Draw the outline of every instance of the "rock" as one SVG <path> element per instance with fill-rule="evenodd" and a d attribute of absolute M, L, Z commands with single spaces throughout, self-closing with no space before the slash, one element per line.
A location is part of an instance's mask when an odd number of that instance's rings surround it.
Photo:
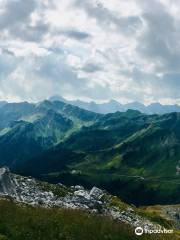
<path fill-rule="evenodd" d="M 134 209 L 129 207 L 128 209 L 127 207 L 127 211 L 131 213 L 135 212 L 134 211 Z"/>
<path fill-rule="evenodd" d="M 77 190 L 84 190 L 84 187 L 80 185 L 75 185 L 77 186 L 71 186 L 72 189 Z"/>
<path fill-rule="evenodd" d="M 75 191 L 74 194 L 75 196 L 82 197 L 86 199 L 90 200 L 90 195 L 87 191 L 83 190 L 77 190 L 79 191 Z"/>
<path fill-rule="evenodd" d="M 16 190 L 16 183 L 12 177 L 12 175 L 10 173 L 9 169 L 6 167 L 2 167 L 4 168 L 0 168 L 0 189 L 1 195 L 5 195 L 14 196 L 16 195 L 19 200 L 19 197 Z"/>
<path fill-rule="evenodd" d="M 96 187 L 93 187 L 90 192 L 90 197 L 95 199 L 100 200 L 104 194 L 104 192 L 100 189 Z"/>

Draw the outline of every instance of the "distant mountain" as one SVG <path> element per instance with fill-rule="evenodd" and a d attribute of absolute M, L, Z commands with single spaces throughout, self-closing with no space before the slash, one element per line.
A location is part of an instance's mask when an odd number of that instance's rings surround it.
<path fill-rule="evenodd" d="M 63 102 L 71 104 L 87 110 L 99 113 L 105 114 L 109 113 L 113 113 L 117 111 L 124 112 L 128 110 L 128 109 L 137 110 L 143 113 L 150 114 L 162 114 L 174 112 L 180 112 L 180 106 L 178 105 L 162 105 L 159 103 L 153 103 L 147 106 L 144 105 L 144 104 L 137 102 L 133 102 L 126 104 L 122 104 L 114 100 L 110 100 L 109 102 L 99 104 L 94 102 L 84 102 L 79 100 L 73 101 L 69 101 L 59 96 L 55 96 L 48 99 L 51 101 L 63 101 Z"/>
<path fill-rule="evenodd" d="M 6 127 L 8 127 L 9 123 L 13 121 L 16 121 L 22 118 L 23 117 L 28 116 L 32 114 L 34 109 L 34 105 L 27 102 L 23 102 L 19 103 L 12 103 L 4 104 L 0 109 L 0 129 L 2 129 Z"/>
<path fill-rule="evenodd" d="M 128 103 L 124 105 L 124 107 L 126 110 L 129 109 L 140 111 L 140 112 L 148 114 L 149 113 L 150 113 L 148 109 L 144 104 L 137 102 L 130 102 L 132 103 Z"/>
<path fill-rule="evenodd" d="M 63 98 L 62 97 L 57 95 L 49 98 L 49 101 L 63 101 L 63 102 L 71 104 L 87 110 L 90 111 L 103 114 L 119 111 L 125 111 L 125 108 L 118 102 L 114 100 L 112 100 L 106 103 L 98 104 L 92 101 L 93 102 L 86 102 L 78 100 L 73 101 L 67 100 Z"/>
<path fill-rule="evenodd" d="M 148 113 L 153 114 L 153 113 L 158 114 L 163 114 L 173 112 L 180 112 L 180 106 L 178 105 L 162 105 L 158 103 L 152 103 L 154 104 L 150 104 L 148 107 L 147 105 Z"/>

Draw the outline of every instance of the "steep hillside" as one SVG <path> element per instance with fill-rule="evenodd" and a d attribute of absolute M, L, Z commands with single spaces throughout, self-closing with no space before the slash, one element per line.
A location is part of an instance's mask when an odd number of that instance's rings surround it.
<path fill-rule="evenodd" d="M 113 240 L 138 240 L 139 238 L 143 240 L 175 240 L 179 239 L 178 233 L 172 234 L 157 234 L 159 235 L 151 234 L 145 234 L 140 237 L 135 235 L 134 229 L 125 223 L 113 220 L 108 217 L 103 217 L 99 215 L 90 215 L 84 211 L 78 210 L 66 209 L 48 208 L 32 207 L 30 206 L 17 204 L 6 200 L 0 200 L 0 209 L 1 213 L 0 226 L 0 240 L 26 240 L 24 239 L 32 240 L 36 239 L 43 240 L 60 240 L 64 239 L 81 240 L 108 240 L 106 239 Z"/>
<path fill-rule="evenodd" d="M 155 115 L 149 116 L 132 111 L 126 113 L 118 113 L 102 116 L 100 120 L 90 127 L 84 127 L 78 132 L 72 135 L 65 141 L 54 149 L 44 153 L 36 158 L 32 158 L 23 169 L 24 173 L 34 174 L 49 181 L 62 181 L 69 184 L 79 183 L 83 182 L 87 186 L 95 185 L 106 188 L 114 194 L 121 196 L 124 200 L 138 205 L 162 203 L 164 204 L 171 203 L 179 203 L 180 199 L 180 177 L 179 173 L 180 145 L 180 113 L 167 114 L 162 116 Z M 34 170 L 38 164 L 43 167 L 37 168 L 40 170 Z M 51 170 L 43 166 L 48 166 L 51 165 Z M 64 152 L 69 153 L 64 158 Z M 75 157 L 70 156 L 74 153 Z"/>
<path fill-rule="evenodd" d="M 77 108 L 79 107 L 72 106 L 68 104 L 57 102 L 52 103 L 47 101 L 36 104 L 23 103 L 11 104 L 7 104 L 3 106 L 0 110 L 0 124 L 1 128 L 0 135 L 0 166 L 7 165 L 12 169 L 16 169 L 22 164 L 33 157 L 38 155 L 44 150 L 50 148 L 69 136 L 74 132 L 78 131 L 82 126 L 90 125 L 94 123 L 100 116 L 100 115 Z"/>
<path fill-rule="evenodd" d="M 108 114 L 103 116 L 94 124 L 89 127 L 83 127 L 80 132 L 75 133 L 69 138 L 64 142 L 63 146 L 74 150 L 89 151 L 103 150 L 104 149 L 109 148 L 121 142 L 135 133 L 149 126 L 152 120 L 156 118 L 156 116 L 149 117 L 137 111 L 129 110 L 124 113 L 119 112 L 112 114 Z"/>
<path fill-rule="evenodd" d="M 36 111 L 39 112 L 45 112 L 50 109 L 52 109 L 58 112 L 75 121 L 75 120 L 78 122 L 92 122 L 98 119 L 101 115 L 93 112 L 82 109 L 73 105 L 58 101 L 51 102 L 46 100 L 36 105 Z"/>

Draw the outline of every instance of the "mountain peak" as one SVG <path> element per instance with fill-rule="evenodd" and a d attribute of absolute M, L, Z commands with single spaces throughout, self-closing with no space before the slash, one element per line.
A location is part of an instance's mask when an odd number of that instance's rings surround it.
<path fill-rule="evenodd" d="M 124 104 L 122 104 L 119 102 L 113 99 L 103 103 L 96 103 L 95 101 L 87 102 L 79 100 L 70 101 L 63 98 L 63 97 L 57 95 L 50 98 L 49 97 L 49 101 L 53 102 L 54 101 L 60 101 L 62 102 L 71 104 L 87 110 L 93 112 L 105 114 L 109 113 L 113 113 L 117 111 L 124 112 L 126 112 L 128 109 L 137 110 L 143 113 L 148 114 L 160 114 L 174 112 L 180 112 L 180 106 L 176 104 L 174 105 L 163 105 L 160 103 L 156 102 L 149 104 L 151 105 L 145 106 L 143 103 L 136 101 Z"/>
<path fill-rule="evenodd" d="M 67 102 L 67 100 L 61 96 L 59 95 L 55 95 L 51 97 L 47 100 L 52 101 L 58 101 Z"/>
<path fill-rule="evenodd" d="M 38 108 L 44 108 L 48 109 L 52 107 L 53 106 L 52 102 L 48 100 L 44 100 L 44 101 L 37 103 L 36 106 Z"/>
<path fill-rule="evenodd" d="M 147 106 L 156 106 L 160 107 L 164 106 L 160 103 L 158 102 L 154 102 L 149 105 Z"/>

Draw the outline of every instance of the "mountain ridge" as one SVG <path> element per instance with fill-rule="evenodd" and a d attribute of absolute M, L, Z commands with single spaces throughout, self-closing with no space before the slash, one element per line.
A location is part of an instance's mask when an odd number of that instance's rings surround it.
<path fill-rule="evenodd" d="M 97 122 L 90 126 L 83 127 L 80 131 L 74 133 L 69 138 L 52 149 L 43 153 L 36 158 L 30 160 L 22 171 L 36 176 L 49 181 L 59 181 L 60 179 L 66 183 L 70 184 L 83 182 L 89 186 L 93 183 L 100 187 L 107 189 L 117 195 L 122 197 L 123 200 L 139 205 L 156 204 L 164 204 L 177 203 L 180 201 L 179 186 L 179 176 L 178 171 L 180 164 L 179 160 L 180 154 L 180 113 L 173 113 L 162 115 L 145 115 L 136 111 L 130 110 L 125 113 L 117 113 L 104 115 Z M 125 191 L 123 186 L 130 190 Z M 164 183 L 170 183 L 165 186 Z M 62 154 L 66 152 L 66 156 Z M 35 171 L 35 163 L 37 167 Z"/>
<path fill-rule="evenodd" d="M 23 175 L 30 175 L 40 179 L 55 183 L 60 182 L 70 185 L 80 184 L 82 183 L 87 187 L 92 187 L 92 185 L 106 189 L 116 195 L 121 197 L 124 201 L 138 205 L 145 205 L 163 203 L 163 204 L 178 203 L 180 200 L 179 188 L 180 148 L 180 113 L 169 113 L 162 115 L 153 114 L 153 115 L 144 114 L 136 110 L 128 110 L 125 112 L 119 112 L 104 114 L 100 114 L 85 110 L 67 103 L 60 101 L 55 101 L 51 102 L 46 100 L 37 104 L 24 103 L 5 105 L 0 109 L 0 166 L 6 165 L 14 172 Z M 164 183 L 170 183 L 165 186 Z"/>
<path fill-rule="evenodd" d="M 74 105 L 78 106 L 87 110 L 99 113 L 105 114 L 109 113 L 113 113 L 117 111 L 124 112 L 128 110 L 128 109 L 137 110 L 143 113 L 148 114 L 163 114 L 173 112 L 180 112 L 180 106 L 176 104 L 172 105 L 163 105 L 159 103 L 155 102 L 148 105 L 147 106 L 139 102 L 133 102 L 125 104 L 121 104 L 121 103 L 113 99 L 108 102 L 101 103 L 97 103 L 92 101 L 90 102 L 86 102 L 78 100 L 68 100 L 62 97 L 57 95 L 58 96 L 53 96 L 48 99 L 51 101 L 60 101 Z"/>

